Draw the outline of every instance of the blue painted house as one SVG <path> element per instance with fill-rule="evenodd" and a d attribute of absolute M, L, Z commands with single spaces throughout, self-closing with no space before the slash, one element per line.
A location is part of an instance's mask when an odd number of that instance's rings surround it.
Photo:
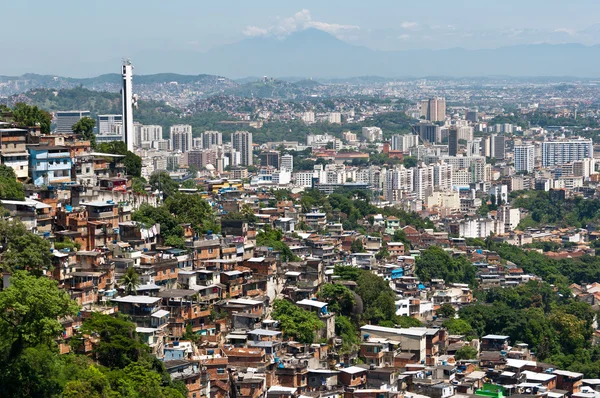
<path fill-rule="evenodd" d="M 68 183 L 72 181 L 71 177 L 72 161 L 70 152 L 67 147 L 57 146 L 51 146 L 41 145 L 39 146 L 33 146 L 28 148 L 29 154 L 29 169 L 32 180 L 36 186 L 49 185 L 60 183 Z"/>

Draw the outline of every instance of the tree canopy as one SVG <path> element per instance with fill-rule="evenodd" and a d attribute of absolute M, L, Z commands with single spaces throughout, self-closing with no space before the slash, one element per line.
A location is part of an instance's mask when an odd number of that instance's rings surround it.
<path fill-rule="evenodd" d="M 10 167 L 2 164 L 0 167 L 0 199 L 17 200 L 24 200 L 24 186 L 18 181 L 14 170 Z"/>
<path fill-rule="evenodd" d="M 314 312 L 307 311 L 288 301 L 279 299 L 274 301 L 272 315 L 273 319 L 279 321 L 284 334 L 288 337 L 293 339 L 301 343 L 314 343 L 316 336 L 316 332 L 324 326 L 323 323 Z"/>
<path fill-rule="evenodd" d="M 442 248 L 435 246 L 431 246 L 423 251 L 416 261 L 415 272 L 422 282 L 429 282 L 433 279 L 441 278 L 447 283 L 466 283 L 471 285 L 475 284 L 476 270 L 472 263 L 463 256 L 454 258 Z"/>

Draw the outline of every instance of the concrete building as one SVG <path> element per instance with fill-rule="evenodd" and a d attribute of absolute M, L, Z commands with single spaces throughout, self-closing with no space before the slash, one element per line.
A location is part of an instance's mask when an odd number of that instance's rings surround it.
<path fill-rule="evenodd" d="M 260 153 L 260 166 L 264 167 L 269 166 L 274 167 L 272 168 L 279 169 L 280 167 L 280 153 L 277 151 L 265 151 Z"/>
<path fill-rule="evenodd" d="M 412 134 L 408 134 L 404 135 L 393 135 L 391 139 L 390 145 L 392 151 L 401 151 L 406 152 L 410 149 L 415 147 L 419 145 L 419 136 Z"/>
<path fill-rule="evenodd" d="M 192 125 L 175 125 L 170 127 L 170 131 L 171 151 L 179 151 L 183 153 L 188 152 L 192 147 Z"/>
<path fill-rule="evenodd" d="M 587 158 L 593 158 L 593 144 L 592 139 L 577 138 L 579 139 L 568 139 L 557 141 L 548 141 L 542 142 L 542 166 L 547 167 L 547 166 L 560 165 Z"/>
<path fill-rule="evenodd" d="M 122 65 L 122 91 L 121 89 L 122 98 L 123 141 L 125 142 L 129 151 L 134 151 L 134 138 L 133 115 L 134 98 L 132 92 L 132 84 L 133 66 L 127 59 Z"/>
<path fill-rule="evenodd" d="M 106 114 L 104 115 L 98 115 L 96 123 L 97 131 L 97 135 L 113 134 L 114 130 L 116 124 L 122 125 L 122 115 L 116 114 Z"/>
<path fill-rule="evenodd" d="M 382 129 L 378 127 L 363 127 L 362 130 L 362 136 L 366 141 L 371 142 L 380 141 L 384 138 L 383 137 Z"/>
<path fill-rule="evenodd" d="M 341 124 L 341 113 L 337 112 L 331 112 L 329 115 L 329 123 L 334 124 Z"/>
<path fill-rule="evenodd" d="M 223 145 L 222 140 L 222 133 L 217 131 L 205 131 L 202 135 L 202 148 L 205 149 L 210 149 L 214 146 L 219 146 Z"/>
<path fill-rule="evenodd" d="M 280 167 L 283 170 L 293 171 L 293 156 L 290 154 L 286 154 L 281 156 L 281 160 Z"/>
<path fill-rule="evenodd" d="M 440 127 L 433 123 L 425 122 L 421 122 L 412 126 L 413 134 L 418 135 L 422 141 L 433 144 L 441 141 L 441 136 Z"/>
<path fill-rule="evenodd" d="M 503 135 L 497 135 L 495 134 L 490 136 L 490 157 L 494 158 L 498 160 L 505 160 L 505 148 L 506 144 L 505 141 L 506 137 Z"/>
<path fill-rule="evenodd" d="M 535 166 L 535 145 L 519 145 L 514 147 L 514 164 L 516 172 L 520 172 L 533 173 Z"/>
<path fill-rule="evenodd" d="M 426 100 L 421 100 L 421 116 L 428 120 L 432 122 L 441 121 L 445 120 L 446 110 L 446 103 L 445 98 L 437 97 L 439 98 L 433 98 Z"/>
<path fill-rule="evenodd" d="M 0 129 L 0 163 L 12 168 L 14 171 L 18 179 L 25 179 L 28 177 L 29 165 L 28 163 L 29 155 L 26 144 L 27 140 L 28 131 L 24 129 L 9 128 L 7 129 Z"/>
<path fill-rule="evenodd" d="M 253 148 L 252 133 L 245 131 L 237 131 L 231 135 L 232 148 L 241 154 L 241 160 L 240 164 L 246 166 L 253 165 Z"/>
<path fill-rule="evenodd" d="M 59 111 L 55 112 L 55 122 L 56 126 L 55 131 L 58 134 L 67 134 L 72 133 L 72 126 L 84 117 L 90 117 L 90 111 L 86 110 L 83 111 L 79 110 L 74 110 L 72 111 Z"/>
<path fill-rule="evenodd" d="M 36 186 L 47 185 L 51 185 L 57 183 L 66 183 L 71 182 L 71 174 L 72 160 L 69 148 L 60 146 L 41 146 L 29 147 L 29 167 L 32 180 Z"/>
<path fill-rule="evenodd" d="M 309 124 L 315 123 L 315 113 L 311 111 L 307 111 L 309 112 L 304 112 L 302 119 L 303 122 Z"/>
<path fill-rule="evenodd" d="M 448 152 L 449 156 L 456 156 L 458 152 L 459 143 L 458 142 L 459 138 L 458 137 L 458 131 L 456 127 L 452 127 L 449 131 L 448 142 Z"/>

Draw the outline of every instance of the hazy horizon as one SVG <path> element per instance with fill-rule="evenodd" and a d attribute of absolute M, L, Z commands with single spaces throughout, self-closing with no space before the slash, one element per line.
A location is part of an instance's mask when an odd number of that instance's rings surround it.
<path fill-rule="evenodd" d="M 143 54 L 160 56 L 170 52 L 199 54 L 253 37 L 283 38 L 307 28 L 315 28 L 329 33 L 349 44 L 380 51 L 427 50 L 462 48 L 469 50 L 492 49 L 517 45 L 546 43 L 553 44 L 576 43 L 587 45 L 600 44 L 600 2 L 593 0 L 573 0 L 567 8 L 560 0 L 501 1 L 485 2 L 470 0 L 451 2 L 436 0 L 418 4 L 388 0 L 366 3 L 355 0 L 319 2 L 314 0 L 286 2 L 267 0 L 259 2 L 223 1 L 217 4 L 182 0 L 176 3 L 159 2 L 155 0 L 123 2 L 111 0 L 100 3 L 82 3 L 71 0 L 59 0 L 50 3 L 39 0 L 5 3 L 2 8 L 5 18 L 0 26 L 0 44 L 5 55 L 0 66 L 0 75 L 18 75 L 34 73 L 76 77 L 90 77 L 118 71 L 122 57 L 136 58 Z M 167 70 L 161 66 L 160 70 L 147 62 L 136 64 L 136 73 L 143 74 L 177 71 L 178 64 Z M 205 73 L 199 65 L 198 73 Z"/>

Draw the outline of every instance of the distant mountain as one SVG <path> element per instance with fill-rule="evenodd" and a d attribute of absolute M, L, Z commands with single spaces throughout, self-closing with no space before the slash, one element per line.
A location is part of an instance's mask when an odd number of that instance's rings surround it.
<path fill-rule="evenodd" d="M 247 76 L 299 76 L 321 78 L 345 78 L 355 76 L 417 77 L 432 76 L 452 76 L 456 77 L 501 75 L 506 76 L 567 76 L 596 77 L 600 75 L 597 65 L 600 60 L 600 46 L 586 46 L 579 44 L 542 44 L 513 46 L 494 49 L 470 50 L 455 48 L 443 50 L 418 50 L 385 52 L 349 44 L 325 32 L 314 29 L 306 29 L 283 38 L 269 37 L 249 38 L 236 43 L 221 46 L 204 53 L 192 52 L 144 53 L 135 58 L 136 62 L 164 69 L 177 67 L 179 73 L 191 73 L 201 70 L 205 73 L 218 74 L 236 78 Z"/>
<path fill-rule="evenodd" d="M 319 94 L 318 90 L 321 84 L 312 80 L 303 80 L 293 83 L 271 78 L 267 78 L 248 82 L 224 91 L 224 94 L 234 95 L 242 97 L 272 98 L 287 99 L 294 99 L 300 97 L 304 97 Z"/>
<path fill-rule="evenodd" d="M 0 83 L 4 83 L 0 88 L 0 95 L 7 96 L 25 92 L 31 89 L 67 89 L 81 86 L 88 89 L 112 92 L 119 92 L 121 85 L 121 74 L 113 73 L 90 78 L 73 78 L 47 75 L 27 74 L 20 76 L 0 76 Z M 235 87 L 239 84 L 225 77 L 205 74 L 195 75 L 186 75 L 171 73 L 162 73 L 149 75 L 134 75 L 133 80 L 134 85 L 163 85 L 173 83 L 180 85 L 194 85 L 194 91 L 203 92 L 207 95 L 220 93 L 224 90 Z"/>

